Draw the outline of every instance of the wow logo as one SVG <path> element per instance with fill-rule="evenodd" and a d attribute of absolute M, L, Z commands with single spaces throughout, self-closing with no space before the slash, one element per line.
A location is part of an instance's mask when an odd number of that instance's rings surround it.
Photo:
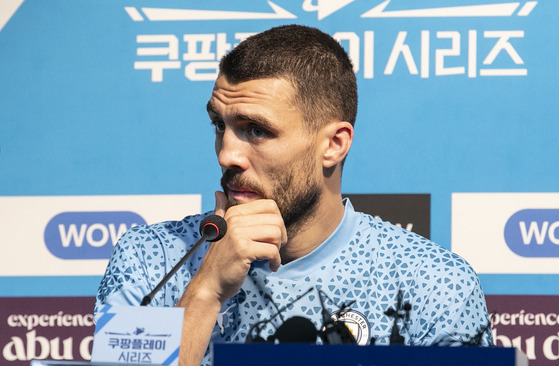
<path fill-rule="evenodd" d="M 559 209 L 525 209 L 515 213 L 510 217 L 505 226 L 504 235 L 507 246 L 515 253 L 524 257 L 559 257 Z"/>
<path fill-rule="evenodd" d="M 108 259 L 119 237 L 125 233 L 131 227 L 146 223 L 144 219 L 136 213 L 128 211 L 115 211 L 113 212 L 63 212 L 53 217 L 46 226 L 44 234 L 45 243 L 49 251 L 57 257 L 64 259 Z"/>

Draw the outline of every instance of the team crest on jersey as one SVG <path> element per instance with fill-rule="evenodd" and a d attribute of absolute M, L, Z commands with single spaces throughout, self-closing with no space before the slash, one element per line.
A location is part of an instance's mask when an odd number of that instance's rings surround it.
<path fill-rule="evenodd" d="M 334 321 L 343 321 L 354 337 L 358 345 L 368 345 L 370 338 L 370 328 L 369 323 L 366 317 L 362 314 L 356 311 L 352 310 L 348 310 L 340 315 L 332 312 L 331 316 Z"/>

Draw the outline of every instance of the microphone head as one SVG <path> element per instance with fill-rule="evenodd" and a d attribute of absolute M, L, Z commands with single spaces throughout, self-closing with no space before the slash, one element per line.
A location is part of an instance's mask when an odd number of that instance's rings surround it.
<path fill-rule="evenodd" d="M 280 326 L 272 337 L 273 339 L 277 339 L 280 343 L 316 343 L 318 333 L 313 323 L 309 319 L 299 316 L 295 316 L 288 319 Z"/>
<path fill-rule="evenodd" d="M 227 224 L 224 218 L 220 216 L 216 215 L 210 215 L 203 220 L 200 224 L 200 235 L 204 236 L 205 235 L 207 236 L 206 241 L 216 241 L 220 240 L 224 236 L 227 231 Z"/>
<path fill-rule="evenodd" d="M 206 240 L 211 242 L 220 240 L 225 234 L 227 229 L 227 225 L 225 220 L 221 216 L 215 215 L 210 215 L 201 221 L 199 231 L 202 236 L 206 235 L 207 236 Z"/>

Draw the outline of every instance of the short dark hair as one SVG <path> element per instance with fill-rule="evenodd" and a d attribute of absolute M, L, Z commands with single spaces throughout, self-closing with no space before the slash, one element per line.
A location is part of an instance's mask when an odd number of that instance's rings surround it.
<path fill-rule="evenodd" d="M 296 91 L 295 102 L 302 112 L 306 127 L 312 131 L 318 129 L 333 119 L 350 122 L 354 126 L 357 110 L 357 90 L 356 79 L 351 61 L 342 46 L 329 35 L 315 28 L 298 25 L 287 25 L 273 28 L 249 37 L 221 59 L 220 72 L 231 84 L 257 79 L 279 77 L 292 82 Z"/>

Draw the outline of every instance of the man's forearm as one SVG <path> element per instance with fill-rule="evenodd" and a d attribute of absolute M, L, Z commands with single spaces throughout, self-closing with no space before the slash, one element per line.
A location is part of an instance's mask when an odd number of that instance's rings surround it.
<path fill-rule="evenodd" d="M 200 365 L 208 346 L 215 323 L 221 307 L 221 303 L 202 291 L 197 290 L 194 286 L 189 285 L 185 293 L 177 305 L 185 308 L 180 352 L 179 357 L 179 366 L 196 366 Z"/>

